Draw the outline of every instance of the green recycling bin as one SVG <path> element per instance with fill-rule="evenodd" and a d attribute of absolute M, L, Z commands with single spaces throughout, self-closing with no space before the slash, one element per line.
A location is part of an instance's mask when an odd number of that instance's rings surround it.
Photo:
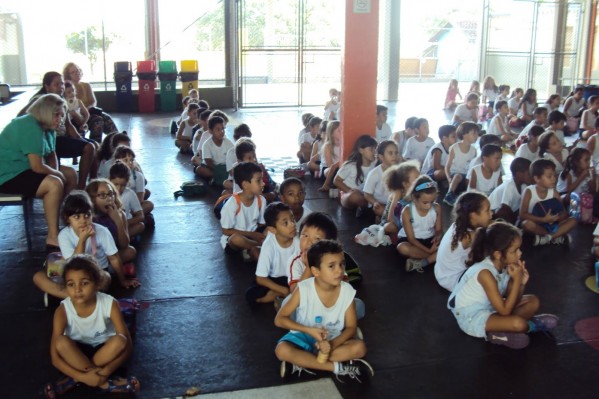
<path fill-rule="evenodd" d="M 172 112 L 177 110 L 176 91 L 177 69 L 175 61 L 159 61 L 159 70 L 158 75 L 160 82 L 160 96 L 161 112 Z"/>

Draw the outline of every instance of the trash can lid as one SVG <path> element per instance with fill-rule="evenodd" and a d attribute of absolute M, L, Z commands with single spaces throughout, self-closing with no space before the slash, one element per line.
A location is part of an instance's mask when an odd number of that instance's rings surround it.
<path fill-rule="evenodd" d="M 160 61 L 159 64 L 159 72 L 162 73 L 177 73 L 176 61 Z"/>
<path fill-rule="evenodd" d="M 146 60 L 144 61 L 137 61 L 137 72 L 155 72 L 156 68 L 155 61 L 153 60 Z"/>
<path fill-rule="evenodd" d="M 132 62 L 126 61 L 122 61 L 118 62 L 114 62 L 114 72 L 127 72 L 132 70 L 131 63 Z"/>
<path fill-rule="evenodd" d="M 197 72 L 198 70 L 198 61 L 196 60 L 182 60 L 181 63 L 181 72 Z"/>

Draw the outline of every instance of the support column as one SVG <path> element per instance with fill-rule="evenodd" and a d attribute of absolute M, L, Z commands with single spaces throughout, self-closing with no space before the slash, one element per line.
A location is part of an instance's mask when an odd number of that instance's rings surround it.
<path fill-rule="evenodd" d="M 379 0 L 346 0 L 345 33 L 344 53 L 342 61 L 342 91 L 341 112 L 342 150 L 341 159 L 345 160 L 350 153 L 357 138 L 365 133 L 374 136 L 376 123 L 376 101 L 377 79 Z"/>

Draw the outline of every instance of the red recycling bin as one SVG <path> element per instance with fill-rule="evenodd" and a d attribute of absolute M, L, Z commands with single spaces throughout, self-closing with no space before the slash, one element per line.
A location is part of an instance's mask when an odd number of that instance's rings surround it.
<path fill-rule="evenodd" d="M 156 77 L 156 66 L 154 60 L 137 61 L 137 72 L 139 87 L 138 91 L 139 95 L 138 96 L 139 112 L 144 113 L 148 113 L 155 112 L 155 99 Z"/>

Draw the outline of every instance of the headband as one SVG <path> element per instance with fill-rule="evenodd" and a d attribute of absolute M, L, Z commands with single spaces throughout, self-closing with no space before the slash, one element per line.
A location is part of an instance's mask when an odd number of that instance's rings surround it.
<path fill-rule="evenodd" d="M 437 188 L 437 184 L 435 182 L 432 181 L 428 182 L 422 183 L 415 187 L 414 191 L 417 192 L 427 189 L 432 188 Z"/>

